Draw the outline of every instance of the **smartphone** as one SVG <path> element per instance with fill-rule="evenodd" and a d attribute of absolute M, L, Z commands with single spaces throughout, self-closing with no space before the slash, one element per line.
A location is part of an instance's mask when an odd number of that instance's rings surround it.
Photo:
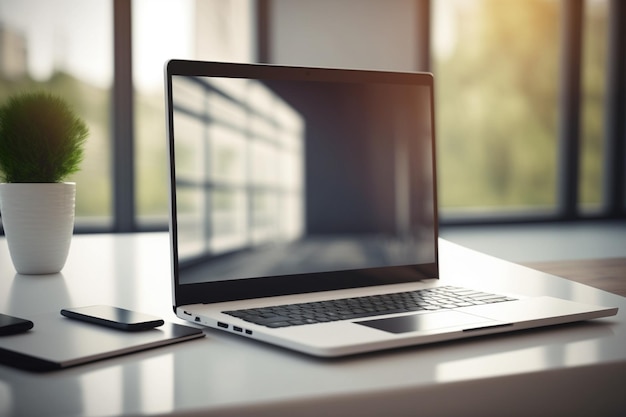
<path fill-rule="evenodd" d="M 9 335 L 21 333 L 30 330 L 34 325 L 32 321 L 3 314 L 0 313 L 0 336 L 5 335 Z"/>
<path fill-rule="evenodd" d="M 116 329 L 127 331 L 138 331 L 151 329 L 163 325 L 164 321 L 157 317 L 133 311 L 111 306 L 103 305 L 94 305 L 85 307 L 61 309 L 61 314 L 66 317 Z"/>

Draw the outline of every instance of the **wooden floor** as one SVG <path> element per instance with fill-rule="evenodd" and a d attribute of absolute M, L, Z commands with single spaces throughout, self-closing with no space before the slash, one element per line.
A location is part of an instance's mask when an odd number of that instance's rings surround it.
<path fill-rule="evenodd" d="M 523 263 L 523 265 L 537 270 L 568 279 L 623 296 L 626 296 L 626 258 L 609 258 L 605 259 L 574 260 L 562 261 L 538 262 L 531 262 Z"/>

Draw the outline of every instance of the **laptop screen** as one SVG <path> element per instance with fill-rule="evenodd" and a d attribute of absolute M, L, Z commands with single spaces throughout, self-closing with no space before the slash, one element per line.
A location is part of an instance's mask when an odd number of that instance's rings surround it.
<path fill-rule="evenodd" d="M 437 274 L 437 249 L 432 75 L 329 69 L 297 68 L 260 65 L 172 61 L 167 64 L 166 95 L 171 183 L 171 225 L 175 305 L 344 288 L 434 278 Z"/>

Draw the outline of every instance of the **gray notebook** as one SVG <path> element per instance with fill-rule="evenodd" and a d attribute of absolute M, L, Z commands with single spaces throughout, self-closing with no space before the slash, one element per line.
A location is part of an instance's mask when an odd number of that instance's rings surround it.
<path fill-rule="evenodd" d="M 57 312 L 32 317 L 34 328 L 25 333 L 7 336 L 0 336 L 0 363 L 24 369 L 42 371 L 60 369 L 129 353 L 175 343 L 205 336 L 201 329 L 166 322 L 164 325 L 150 330 L 135 332 L 127 332 L 65 318 Z"/>

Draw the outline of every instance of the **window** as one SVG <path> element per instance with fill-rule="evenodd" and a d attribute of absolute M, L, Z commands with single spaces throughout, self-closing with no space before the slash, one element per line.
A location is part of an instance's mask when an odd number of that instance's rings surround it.
<path fill-rule="evenodd" d="M 249 62 L 253 60 L 253 1 L 241 0 L 218 2 L 184 0 L 175 2 L 160 0 L 134 0 L 132 4 L 132 17 L 133 82 L 136 89 L 134 106 L 135 120 L 136 165 L 135 169 L 136 187 L 135 191 L 136 221 L 140 228 L 166 228 L 168 204 L 168 181 L 166 172 L 167 156 L 165 144 L 165 134 L 163 86 L 163 66 L 168 59 L 199 59 Z"/>
<path fill-rule="evenodd" d="M 163 84 L 163 64 L 170 58 L 312 65 L 409 70 L 429 67 L 429 46 L 436 87 L 440 219 L 445 222 L 553 220 L 588 218 L 624 218 L 626 211 L 626 127 L 622 121 L 626 106 L 623 91 L 626 84 L 626 3 L 619 0 L 396 0 L 392 9 L 384 2 L 352 0 L 303 1 L 283 0 L 181 1 L 153 0 L 0 0 L 0 102 L 14 92 L 41 87 L 63 95 L 86 121 L 91 130 L 83 169 L 70 180 L 78 182 L 76 231 L 108 230 L 123 232 L 167 229 L 167 187 Z M 281 175 L 268 169 L 271 160 L 290 158 L 263 141 L 254 141 L 217 126 L 194 127 L 206 135 L 234 140 L 215 139 L 211 172 L 215 187 L 209 193 L 218 217 L 219 208 L 254 206 L 248 213 L 258 225 L 272 225 L 271 208 L 277 196 L 272 180 Z M 256 192 L 237 192 L 235 173 L 243 155 L 240 146 L 261 157 L 248 167 L 259 172 L 258 184 L 247 183 Z M 581 53 L 579 81 L 561 60 L 571 33 L 583 35 L 573 49 Z M 579 127 L 571 155 L 563 150 L 563 126 Z M 563 90 L 577 97 L 576 86 L 580 87 L 580 102 L 572 102 L 580 117 L 564 108 Z M 237 221 L 215 221 L 215 229 L 224 236 L 237 228 Z M 267 128 L 262 120 L 256 121 L 258 133 Z M 331 31 L 319 31 L 329 19 Z M 562 28 L 574 22 L 569 34 Z M 263 233 L 259 228 L 254 234 L 261 240 Z M 563 159 L 569 159 L 569 166 L 563 169 Z M 572 81 L 564 88 L 562 79 Z"/>
<path fill-rule="evenodd" d="M 624 216 L 624 186 L 624 144 L 626 140 L 621 115 L 625 106 L 618 92 L 624 88 L 624 5 L 618 1 L 598 0 L 543 0 L 521 1 L 475 0 L 449 0 L 432 3 L 434 71 L 437 80 L 440 195 L 443 222 L 492 221 L 500 216 L 506 221 L 555 220 Z"/>
<path fill-rule="evenodd" d="M 440 204 L 444 214 L 470 215 L 471 211 L 494 214 L 514 211 L 518 216 L 530 212 L 545 211 L 552 212 L 556 209 L 558 115 L 560 2 L 551 0 L 513 1 L 485 0 L 450 0 L 434 3 L 433 71 L 435 75 L 438 110 L 438 158 L 440 178 Z"/>
<path fill-rule="evenodd" d="M 76 211 L 77 227 L 86 230 L 111 227 L 111 208 L 112 194 L 110 136 L 110 102 L 112 78 L 112 23 L 111 2 L 107 0 L 98 0 L 87 2 L 79 0 L 60 0 L 52 2 L 45 0 L 0 0 L 0 102 L 4 102 L 10 95 L 24 91 L 44 89 L 62 96 L 86 122 L 90 130 L 84 161 L 79 172 L 67 180 L 77 182 Z"/>

